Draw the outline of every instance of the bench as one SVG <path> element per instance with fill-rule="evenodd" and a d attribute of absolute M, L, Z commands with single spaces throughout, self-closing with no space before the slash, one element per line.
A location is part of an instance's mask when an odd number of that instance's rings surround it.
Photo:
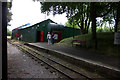
<path fill-rule="evenodd" d="M 71 44 L 72 42 L 72 47 L 73 45 L 80 46 L 85 46 L 86 48 L 86 41 L 84 40 L 72 40 Z"/>

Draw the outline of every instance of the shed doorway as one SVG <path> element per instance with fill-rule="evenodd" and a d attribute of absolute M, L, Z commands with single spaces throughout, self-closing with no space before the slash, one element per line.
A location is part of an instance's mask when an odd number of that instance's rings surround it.
<path fill-rule="evenodd" d="M 43 42 L 43 31 L 37 31 L 37 42 Z"/>
<path fill-rule="evenodd" d="M 37 31 L 37 42 L 40 42 L 40 31 Z"/>

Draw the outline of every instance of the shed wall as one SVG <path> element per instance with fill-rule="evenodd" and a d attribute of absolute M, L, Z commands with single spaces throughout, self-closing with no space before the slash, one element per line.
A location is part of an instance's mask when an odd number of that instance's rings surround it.
<path fill-rule="evenodd" d="M 34 27 L 24 28 L 26 29 L 20 29 L 18 30 L 19 36 L 22 35 L 23 37 L 23 39 L 21 40 L 28 42 L 36 42 L 36 35 L 35 37 L 36 33 L 36 27 L 32 26 Z"/>
<path fill-rule="evenodd" d="M 21 40 L 28 42 L 37 42 L 37 31 L 40 31 L 38 32 L 43 31 L 43 42 L 46 42 L 47 40 L 47 33 L 50 32 L 52 34 L 53 31 L 60 31 L 62 34 L 62 39 L 66 38 L 71 37 L 73 36 L 73 28 L 70 27 L 58 28 L 58 26 L 57 24 L 55 29 L 55 27 L 50 29 L 50 31 L 48 27 L 49 27 L 51 26 L 47 24 L 51 22 L 50 20 L 46 20 L 46 21 L 41 22 L 26 28 L 22 29 L 18 29 L 18 32 L 17 30 L 13 32 L 13 38 L 16 38 L 16 32 L 20 33 L 19 34 L 19 38 L 21 34 L 23 37 L 23 39 Z M 80 29 L 74 29 L 74 36 L 78 35 L 82 34 L 80 32 Z"/>
<path fill-rule="evenodd" d="M 48 27 L 48 25 L 49 21 L 45 21 L 45 22 L 35 25 L 37 27 L 37 31 L 43 31 L 43 41 L 46 42 L 47 40 Z"/>
<path fill-rule="evenodd" d="M 62 32 L 62 39 L 66 38 L 71 37 L 73 36 L 73 28 L 69 27 L 65 27 L 63 31 Z M 76 36 L 81 34 L 80 31 L 80 29 L 74 29 L 74 36 Z"/>

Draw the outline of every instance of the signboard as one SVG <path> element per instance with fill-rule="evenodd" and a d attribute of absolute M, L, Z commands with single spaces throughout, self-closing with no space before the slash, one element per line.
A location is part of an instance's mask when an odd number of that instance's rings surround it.
<path fill-rule="evenodd" d="M 120 44 L 120 33 L 116 32 L 115 31 L 114 40 L 114 44 Z"/>

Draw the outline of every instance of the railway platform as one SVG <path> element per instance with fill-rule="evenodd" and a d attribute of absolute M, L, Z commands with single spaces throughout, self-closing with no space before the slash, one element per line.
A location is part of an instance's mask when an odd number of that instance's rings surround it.
<path fill-rule="evenodd" d="M 29 43 L 25 44 L 27 45 L 38 48 L 42 50 L 44 50 L 48 52 L 49 54 L 53 54 L 63 58 L 67 58 L 65 59 L 75 64 L 85 68 L 91 71 L 95 71 L 105 76 L 117 77 L 117 79 L 119 75 L 120 77 L 120 67 L 119 62 L 120 64 L 120 59 L 117 57 L 112 57 L 104 56 L 90 52 L 86 51 L 82 49 L 79 49 L 79 50 L 75 48 L 71 47 L 73 48 L 69 47 L 61 46 L 54 44 L 53 46 L 52 44 L 48 45 L 47 43 L 42 43 L 38 42 L 40 43 Z"/>

